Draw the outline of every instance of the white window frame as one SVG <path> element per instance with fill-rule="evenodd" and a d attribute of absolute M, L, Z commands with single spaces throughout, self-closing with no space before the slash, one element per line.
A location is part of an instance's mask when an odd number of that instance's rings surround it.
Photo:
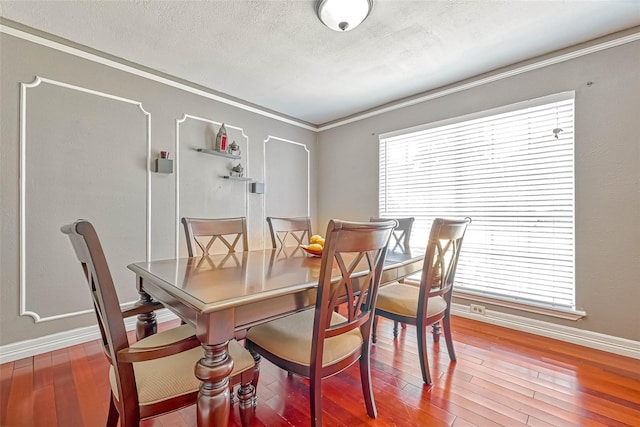
<path fill-rule="evenodd" d="M 389 217 L 414 216 L 416 220 L 412 237 L 412 246 L 424 246 L 432 220 L 437 216 L 470 216 L 474 220 L 468 229 L 457 273 L 455 296 L 462 298 L 575 320 L 586 314 L 576 309 L 575 298 L 575 207 L 574 128 L 575 92 L 569 91 L 445 120 L 379 135 L 380 153 L 379 190 L 379 215 Z M 558 196 L 563 204 L 560 209 L 564 211 L 563 225 L 554 225 L 550 229 L 564 231 L 563 237 L 558 239 L 559 255 L 547 258 L 564 257 L 562 261 L 550 261 L 550 270 L 539 269 L 523 270 L 523 264 L 512 267 L 501 267 L 513 271 L 521 269 L 522 277 L 530 276 L 512 288 L 509 279 L 498 285 L 482 283 L 472 284 L 475 277 L 485 277 L 487 283 L 502 280 L 489 277 L 491 273 L 478 274 L 478 269 L 495 261 L 495 256 L 488 255 L 481 241 L 487 238 L 486 231 L 498 223 L 485 212 L 473 212 L 473 205 L 481 203 L 474 193 L 469 193 L 469 211 L 460 204 L 443 202 L 443 210 L 439 211 L 424 200 L 429 191 L 433 197 L 454 198 L 455 192 L 439 193 L 432 183 L 422 184 L 432 176 L 447 175 L 447 171 L 466 171 L 476 167 L 466 154 L 448 156 L 443 150 L 470 152 L 469 147 L 476 145 L 506 152 L 502 165 L 511 163 L 520 170 L 525 163 L 520 161 L 520 152 L 526 153 L 528 147 L 537 147 L 536 143 L 549 147 L 543 156 L 563 158 L 561 165 L 566 176 L 570 171 L 570 182 L 563 183 L 565 194 Z M 517 143 L 514 150 L 514 140 L 502 140 L 497 126 L 491 137 L 470 138 L 459 136 L 467 126 L 477 126 L 475 131 L 480 133 L 480 123 L 495 120 L 501 123 L 516 123 L 515 132 L 525 129 L 518 117 L 526 111 L 530 122 L 537 111 L 543 111 L 539 125 L 527 125 L 527 129 L 544 129 L 545 133 L 528 134 L 516 137 Z M 546 299 L 535 294 L 542 291 L 569 292 L 563 298 L 551 296 Z M 458 162 L 461 168 L 435 169 L 451 159 Z M 513 187 L 512 196 L 514 205 L 528 197 L 519 196 L 518 187 Z M 534 220 L 533 229 L 530 224 L 525 240 L 537 233 Z M 396 155 L 387 155 L 387 145 L 403 152 Z M 432 153 L 436 156 L 442 156 L 442 163 L 428 162 Z M 547 151 L 554 148 L 554 143 L 564 146 L 556 155 Z M 453 186 L 461 191 L 471 191 L 462 184 L 452 185 L 449 180 L 446 185 Z M 535 207 L 522 215 L 533 217 L 544 214 L 534 212 Z M 540 271 L 553 272 L 547 279 L 540 280 Z M 487 180 L 489 186 L 494 185 L 495 176 L 489 172 Z M 526 164 L 525 168 L 531 168 L 540 173 L 540 165 Z M 547 188 L 550 199 L 556 199 L 551 193 L 555 190 L 555 185 Z M 551 119 L 545 106 L 554 110 L 555 117 Z M 423 192 L 421 200 L 414 200 L 416 191 Z M 439 131 L 447 135 L 445 139 L 437 140 Z M 562 268 L 563 279 L 554 279 Z M 435 148 L 442 152 L 430 151 L 428 155 L 423 151 Z M 533 246 L 539 243 L 526 243 L 519 247 Z M 406 191 L 404 199 L 396 196 Z M 402 175 L 402 167 L 406 167 L 406 176 Z M 481 262 L 481 253 L 488 258 Z M 487 194 L 487 201 L 495 195 Z M 541 244 L 550 244 L 546 238 Z M 394 190 L 387 190 L 395 183 Z M 432 168 L 431 176 L 426 168 Z M 494 267 L 501 268 L 498 261 Z M 566 223 L 569 214 L 570 224 Z M 524 225 L 526 220 L 520 220 Z M 510 261 L 505 259 L 505 265 Z"/>

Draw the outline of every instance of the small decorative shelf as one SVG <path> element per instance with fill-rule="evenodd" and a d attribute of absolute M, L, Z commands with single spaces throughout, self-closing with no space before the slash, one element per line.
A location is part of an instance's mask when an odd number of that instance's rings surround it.
<path fill-rule="evenodd" d="M 222 176 L 222 178 L 230 180 L 243 181 L 252 181 L 252 179 L 247 177 L 240 177 L 232 176 L 224 175 L 226 176 Z"/>
<path fill-rule="evenodd" d="M 214 150 L 199 148 L 198 147 L 197 151 L 203 153 L 222 157 L 234 159 L 241 159 L 241 156 L 237 155 L 233 155 L 228 153 Z"/>

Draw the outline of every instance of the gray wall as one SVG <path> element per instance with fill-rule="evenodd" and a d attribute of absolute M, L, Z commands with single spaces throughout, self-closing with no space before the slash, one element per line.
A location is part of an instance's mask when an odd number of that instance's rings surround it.
<path fill-rule="evenodd" d="M 452 94 L 321 132 L 318 142 L 319 186 L 319 222 L 324 223 L 333 216 L 355 220 L 365 220 L 378 211 L 378 134 L 454 117 L 560 92 L 576 90 L 575 136 L 575 241 L 576 295 L 577 309 L 587 311 L 587 316 L 576 322 L 493 307 L 488 308 L 535 318 L 628 339 L 640 340 L 640 169 L 640 41 L 630 43 L 527 72 Z"/>
<path fill-rule="evenodd" d="M 136 300 L 135 277 L 125 266 L 131 262 L 186 255 L 183 232 L 178 225 L 180 216 L 216 217 L 247 216 L 251 249 L 271 246 L 264 217 L 277 207 L 277 215 L 317 215 L 316 154 L 317 132 L 168 85 L 3 33 L 0 37 L 1 113 L 0 346 L 95 324 L 85 281 L 68 241 L 59 231 L 61 225 L 81 217 L 92 221 L 100 234 L 122 303 Z M 197 153 L 196 148 L 211 148 L 219 125 L 225 122 L 229 138 L 240 144 L 245 175 L 259 182 L 270 182 L 264 195 L 249 193 L 248 183 L 221 178 L 239 161 Z M 155 174 L 155 161 L 161 150 L 169 151 L 175 167 L 174 174 Z M 278 179 L 268 173 L 275 168 L 290 175 Z M 20 149 L 21 134 L 24 139 L 24 153 Z M 24 172 L 23 187 L 19 175 Z"/>

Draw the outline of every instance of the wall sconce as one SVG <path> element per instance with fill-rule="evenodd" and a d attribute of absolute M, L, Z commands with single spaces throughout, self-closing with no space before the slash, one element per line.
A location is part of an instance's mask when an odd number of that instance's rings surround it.
<path fill-rule="evenodd" d="M 169 159 L 169 152 L 165 151 L 160 151 L 160 158 L 156 158 L 156 172 L 159 173 L 169 174 L 173 173 L 173 160 Z"/>
<path fill-rule="evenodd" d="M 372 9 L 373 5 L 373 0 L 318 0 L 316 4 L 316 12 L 322 23 L 332 30 L 344 32 L 352 30 L 364 21 Z"/>

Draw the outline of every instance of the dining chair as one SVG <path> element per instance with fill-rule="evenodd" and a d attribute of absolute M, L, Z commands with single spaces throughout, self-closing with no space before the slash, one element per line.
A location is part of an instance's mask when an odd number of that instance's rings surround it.
<path fill-rule="evenodd" d="M 289 242 L 295 244 L 292 246 L 298 246 L 309 243 L 309 240 L 312 234 L 311 227 L 311 222 L 309 217 L 294 217 L 290 218 L 276 217 L 267 217 L 266 220 L 268 224 L 273 248 L 288 246 Z"/>
<path fill-rule="evenodd" d="M 341 372 L 359 360 L 361 383 L 368 415 L 374 419 L 377 414 L 371 383 L 370 360 L 370 351 L 373 314 L 388 243 L 395 221 L 375 223 L 331 220 L 328 225 L 319 275 L 315 309 L 301 311 L 292 315 L 253 327 L 247 332 L 246 343 L 248 348 L 257 352 L 284 370 L 310 379 L 311 425 L 322 426 L 322 405 L 321 380 Z M 346 315 L 335 312 L 334 308 L 342 304 Z"/>
<path fill-rule="evenodd" d="M 189 257 L 197 256 L 198 248 L 200 249 L 202 255 L 209 255 L 212 247 L 216 241 L 220 242 L 226 247 L 226 251 L 230 253 L 236 252 L 238 243 L 242 243 L 242 251 L 248 251 L 248 242 L 246 221 L 245 217 L 211 219 L 207 218 L 193 218 L 183 217 L 181 221 L 184 227 Z"/>
<path fill-rule="evenodd" d="M 231 256 L 235 255 L 237 246 L 241 241 L 243 253 L 248 251 L 248 241 L 246 221 L 246 217 L 222 218 L 195 218 L 183 217 L 181 221 L 184 227 L 185 235 L 187 241 L 188 255 L 190 257 L 198 256 L 198 247 L 203 257 L 202 262 L 209 262 L 212 260 L 206 255 L 210 255 L 211 248 L 216 240 L 220 240 L 227 249 L 228 254 Z M 257 389 L 259 377 L 259 369 L 260 359 L 259 355 L 252 353 L 252 357 L 254 361 L 254 370 L 252 384 Z M 237 330 L 235 336 L 237 340 L 243 340 L 247 330 Z M 221 266 L 227 261 L 226 257 L 217 267 Z"/>
<path fill-rule="evenodd" d="M 369 221 L 373 222 L 386 221 L 386 220 L 395 219 L 398 224 L 394 230 L 392 236 L 394 244 L 391 249 L 392 251 L 398 249 L 402 252 L 407 252 L 410 247 L 410 241 L 412 229 L 415 218 L 413 217 L 385 218 L 375 217 L 371 217 Z M 394 321 L 394 336 L 397 336 L 399 323 L 398 321 Z M 404 283 L 406 279 L 410 284 L 411 278 L 406 278 L 400 281 Z M 402 323 L 402 328 L 406 330 L 406 324 Z M 413 274 L 416 275 L 420 273 L 418 272 Z"/>
<path fill-rule="evenodd" d="M 78 221 L 61 227 L 61 231 L 69 237 L 88 284 L 100 330 L 104 353 L 110 363 L 109 380 L 111 388 L 111 395 L 106 427 L 115 427 L 120 420 L 120 427 L 139 426 L 141 420 L 161 415 L 196 403 L 200 382 L 196 377 L 194 371 L 196 364 L 204 352 L 192 326 L 184 325 L 149 336 L 130 345 L 124 324 L 124 318 L 145 312 L 145 307 L 135 307 L 129 310 L 122 311 L 107 262 L 97 234 L 91 223 L 85 220 Z M 231 374 L 231 383 L 241 383 L 238 395 L 242 426 L 250 425 L 255 404 L 255 389 L 252 384 L 254 364 L 251 354 L 236 341 L 231 340 L 228 347 L 234 364 Z M 159 303 L 149 305 L 148 309 L 163 308 Z"/>
<path fill-rule="evenodd" d="M 398 224 L 394 230 L 392 236 L 393 244 L 390 248 L 391 252 L 397 249 L 401 251 L 406 252 L 410 247 L 410 240 L 413 224 L 416 218 L 412 217 L 388 218 L 371 217 L 369 221 L 374 222 L 387 221 L 392 219 L 396 220 Z"/>
<path fill-rule="evenodd" d="M 456 361 L 451 331 L 450 316 L 450 306 L 457 264 L 467 226 L 471 222 L 471 218 L 457 219 L 448 219 L 436 218 L 432 225 L 424 259 L 420 283 L 419 287 L 397 282 L 386 285 L 380 289 L 375 314 L 373 333 L 373 343 L 376 339 L 377 315 L 399 322 L 415 325 L 417 330 L 418 353 L 424 384 L 431 385 L 431 379 L 427 355 L 427 326 L 441 321 L 449 356 L 451 361 Z M 397 328 L 394 328 L 394 338 L 397 338 Z"/>

